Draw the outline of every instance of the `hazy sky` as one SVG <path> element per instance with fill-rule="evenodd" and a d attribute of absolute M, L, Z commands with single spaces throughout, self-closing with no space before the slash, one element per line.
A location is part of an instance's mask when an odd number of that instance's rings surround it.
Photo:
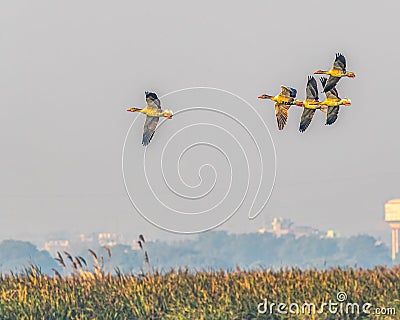
<path fill-rule="evenodd" d="M 254 106 L 270 129 L 277 150 L 278 167 L 275 189 L 268 204 L 255 221 L 247 221 L 248 208 L 243 207 L 222 229 L 237 232 L 254 231 L 275 216 L 290 218 L 297 224 L 335 230 L 344 235 L 367 233 L 387 239 L 390 230 L 383 221 L 383 206 L 386 200 L 400 196 L 399 106 L 393 93 L 397 93 L 400 49 L 398 41 L 400 3 L 396 1 L 379 1 L 367 3 L 363 1 L 255 1 L 236 3 L 229 1 L 91 1 L 2 1 L 0 5 L 0 80 L 1 126 L 0 238 L 29 239 L 43 234 L 60 232 L 121 231 L 143 232 L 150 237 L 169 238 L 169 234 L 150 225 L 133 208 L 125 191 L 121 170 L 121 153 L 126 133 L 136 115 L 125 112 L 127 105 L 144 105 L 144 90 L 156 91 L 160 96 L 175 90 L 195 86 L 208 86 L 224 89 L 242 97 Z M 307 76 L 316 70 L 330 68 L 336 52 L 342 52 L 347 57 L 348 69 L 356 73 L 356 79 L 342 79 L 338 85 L 339 95 L 352 99 L 352 107 L 341 109 L 337 123 L 330 127 L 324 126 L 324 115 L 317 113 L 306 133 L 299 133 L 298 126 L 301 110 L 293 106 L 286 129 L 278 132 L 272 102 L 256 99 L 262 93 L 277 94 L 282 83 L 297 88 L 299 98 L 303 98 Z M 215 108 L 239 117 L 265 145 L 266 178 L 270 182 L 273 164 L 270 141 L 250 107 L 243 103 L 235 105 L 223 93 L 214 99 L 209 91 L 201 102 L 193 100 L 194 95 L 176 94 L 167 97 L 161 102 L 176 111 L 195 106 Z M 143 117 L 139 117 L 127 139 L 129 187 L 140 188 L 144 180 L 133 181 L 137 170 L 142 169 L 144 148 L 140 145 Z M 170 135 L 176 134 L 178 123 L 195 124 L 212 118 L 199 112 L 191 117 L 177 116 L 163 125 L 153 138 L 148 151 L 150 155 L 161 151 Z M 194 185 L 199 168 L 207 159 L 216 158 L 215 168 L 227 161 L 220 152 L 200 146 L 194 155 L 188 152 L 181 172 Z M 211 140 L 212 129 L 188 135 L 168 151 L 183 150 L 185 140 L 193 142 L 206 131 Z M 168 174 L 176 174 L 176 154 L 164 163 Z M 226 141 L 232 162 L 244 161 L 237 150 Z M 204 176 L 209 188 L 214 173 L 205 167 Z M 139 200 L 153 204 L 154 200 L 149 193 L 144 193 Z M 219 194 L 228 181 L 225 173 L 221 173 L 222 189 L 215 189 Z M 165 194 L 165 201 L 180 205 L 172 195 Z M 240 174 L 236 181 L 240 194 L 244 181 Z M 240 129 L 233 126 L 226 130 L 242 136 Z M 222 144 L 226 137 L 220 132 L 215 134 Z M 164 215 L 149 206 L 152 216 Z M 268 183 L 262 190 L 269 193 Z M 228 126 L 222 118 L 220 126 Z M 173 225 L 175 220 L 166 218 Z"/>

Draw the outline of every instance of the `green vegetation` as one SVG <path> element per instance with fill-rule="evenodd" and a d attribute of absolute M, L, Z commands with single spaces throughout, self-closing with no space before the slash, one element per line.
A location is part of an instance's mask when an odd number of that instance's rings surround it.
<path fill-rule="evenodd" d="M 109 247 L 102 247 L 97 253 L 90 248 L 85 257 L 79 254 L 75 256 L 66 251 L 57 253 L 56 260 L 60 266 L 52 269 L 52 275 L 42 273 L 38 267 L 31 265 L 22 273 L 3 274 L 0 278 L 0 319 L 7 319 L 135 319 L 271 319 L 318 319 L 318 313 L 314 316 L 307 313 L 281 315 L 276 309 L 270 314 L 259 314 L 257 307 L 266 299 L 271 303 L 297 304 L 301 306 L 305 303 L 314 303 L 318 312 L 322 303 L 337 302 L 337 294 L 344 291 L 347 295 L 346 303 L 357 303 L 361 306 L 369 302 L 372 306 L 372 314 L 358 313 L 346 314 L 323 312 L 323 319 L 396 319 L 396 314 L 385 318 L 373 314 L 376 307 L 382 307 L 391 312 L 400 312 L 400 268 L 375 267 L 374 269 L 348 268 L 342 269 L 338 267 L 322 270 L 293 268 L 241 270 L 238 264 L 232 272 L 220 269 L 193 272 L 188 269 L 171 269 L 166 272 L 154 271 L 148 254 L 148 250 L 157 248 L 157 243 L 147 243 L 140 234 L 138 243 L 141 250 L 135 250 L 135 263 L 142 262 L 142 270 L 141 274 L 123 273 L 118 267 L 111 272 L 116 253 L 117 260 L 120 254 L 130 256 L 126 248 L 120 246 L 114 247 L 112 253 Z M 204 245 L 209 247 L 209 257 L 219 254 L 214 245 L 215 241 L 221 243 L 230 251 L 231 245 L 227 240 L 231 237 L 223 233 L 212 233 L 210 238 L 204 238 Z M 320 246 L 326 251 L 338 249 L 333 239 L 321 239 Z M 300 247 L 294 247 L 288 254 L 298 254 L 319 257 L 319 252 L 315 250 L 301 251 Z M 18 243 L 25 249 L 26 255 L 34 249 L 25 243 Z M 249 238 L 246 234 L 243 238 L 247 241 L 254 240 L 249 245 L 257 246 L 256 238 Z M 365 248 L 370 248 L 371 243 L 362 238 Z M 261 251 L 258 256 L 249 255 L 248 259 L 264 257 Z M 292 241 L 290 237 L 276 239 L 275 241 Z M 303 239 L 313 248 L 310 236 Z M 238 259 L 241 255 L 240 251 L 231 259 Z M 199 249 L 192 245 L 193 255 Z M 190 257 L 190 251 L 182 251 Z M 352 253 L 358 259 L 357 251 Z M 343 244 L 352 247 L 347 241 Z M 15 245 L 11 242 L 6 244 Z"/>
<path fill-rule="evenodd" d="M 330 300 L 336 302 L 336 296 L 339 291 L 345 291 L 348 296 L 347 302 L 370 303 L 374 307 L 396 308 L 400 313 L 400 269 L 376 268 L 372 270 L 335 268 L 322 271 L 293 269 L 248 271 L 236 270 L 230 273 L 223 271 L 214 271 L 191 273 L 186 270 L 170 271 L 164 274 L 156 273 L 145 276 L 121 275 L 112 276 L 97 268 L 93 273 L 78 268 L 75 273 L 67 277 L 42 275 L 33 267 L 21 275 L 2 275 L 0 282 L 0 318 L 5 319 L 134 319 L 272 319 L 312 319 L 311 315 L 261 315 L 257 313 L 257 306 L 265 298 L 276 303 L 313 303 L 317 305 Z M 399 319 L 394 316 L 386 317 L 362 314 L 345 316 L 324 313 L 322 318 L 318 314 L 314 319 Z"/>

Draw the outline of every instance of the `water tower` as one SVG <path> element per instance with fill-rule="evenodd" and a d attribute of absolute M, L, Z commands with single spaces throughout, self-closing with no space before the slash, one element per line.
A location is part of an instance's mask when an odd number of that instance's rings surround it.
<path fill-rule="evenodd" d="M 392 230 L 392 258 L 393 262 L 396 258 L 396 255 L 399 251 L 399 239 L 398 234 L 399 236 L 400 222 L 400 199 L 395 199 L 388 201 L 385 205 L 385 221 L 388 223 Z"/>

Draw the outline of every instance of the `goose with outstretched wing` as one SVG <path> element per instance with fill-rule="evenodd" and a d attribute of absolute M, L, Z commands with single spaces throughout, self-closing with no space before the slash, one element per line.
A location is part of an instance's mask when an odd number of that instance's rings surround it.
<path fill-rule="evenodd" d="M 269 99 L 275 102 L 275 111 L 277 120 L 278 130 L 282 130 L 286 124 L 288 116 L 288 111 L 291 105 L 295 105 L 296 101 L 295 99 L 297 94 L 297 90 L 293 88 L 282 85 L 280 93 L 275 96 L 273 96 L 266 94 L 261 95 L 257 98 L 262 99 Z"/>
<path fill-rule="evenodd" d="M 351 104 L 351 100 L 347 98 L 342 99 L 339 97 L 337 89 L 335 87 L 325 93 L 326 97 L 326 99 L 318 104 L 327 106 L 327 114 L 326 125 L 330 125 L 332 124 L 337 120 L 339 111 L 341 105 L 350 106 Z M 321 77 L 320 82 L 321 80 L 322 86 L 326 86 L 328 79 L 324 77 Z"/>
<path fill-rule="evenodd" d="M 314 77 L 310 76 L 309 75 L 306 87 L 306 99 L 303 101 L 297 100 L 296 104 L 304 108 L 301 117 L 299 129 L 300 132 L 304 132 L 310 124 L 312 120 L 316 110 L 319 109 L 323 111 L 324 106 L 320 105 L 319 106 L 318 88 L 317 83 Z"/>
<path fill-rule="evenodd" d="M 346 60 L 344 56 L 340 53 L 337 53 L 334 61 L 333 66 L 330 70 L 326 71 L 322 70 L 318 70 L 313 73 L 316 74 L 324 74 L 329 75 L 329 77 L 324 86 L 323 92 L 327 92 L 334 88 L 340 79 L 340 78 L 345 77 L 355 78 L 355 76 L 354 72 L 346 71 Z"/>
<path fill-rule="evenodd" d="M 173 114 L 171 110 L 166 109 L 162 111 L 161 104 L 159 99 L 155 93 L 146 91 L 145 93 L 146 99 L 146 103 L 147 103 L 146 107 L 142 109 L 134 107 L 129 108 L 127 111 L 132 112 L 138 112 L 146 114 L 146 118 L 144 126 L 143 133 L 142 143 L 145 147 L 149 144 L 154 134 L 160 117 L 164 117 L 170 119 L 172 118 Z"/>

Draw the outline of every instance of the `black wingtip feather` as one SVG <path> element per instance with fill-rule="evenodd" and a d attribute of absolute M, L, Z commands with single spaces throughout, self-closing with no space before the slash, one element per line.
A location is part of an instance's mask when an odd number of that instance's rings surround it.
<path fill-rule="evenodd" d="M 145 91 L 146 100 L 148 98 L 158 99 L 157 95 L 155 93 L 147 91 Z"/>

